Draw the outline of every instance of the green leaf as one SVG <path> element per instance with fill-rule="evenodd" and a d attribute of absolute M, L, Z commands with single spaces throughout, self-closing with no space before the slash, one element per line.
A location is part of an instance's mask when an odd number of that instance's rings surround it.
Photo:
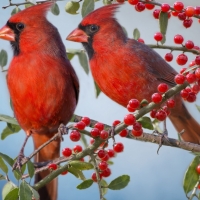
<path fill-rule="evenodd" d="M 103 179 L 101 181 L 101 186 L 104 186 L 102 188 L 102 192 L 103 196 L 107 193 L 108 189 L 107 186 L 108 186 L 107 182 Z"/>
<path fill-rule="evenodd" d="M 2 199 L 5 200 L 6 196 L 14 189 L 17 187 L 10 181 L 8 181 L 4 186 L 2 190 Z"/>
<path fill-rule="evenodd" d="M 168 13 L 166 12 L 162 12 L 161 10 L 159 17 L 159 21 L 160 31 L 163 35 L 163 41 L 162 39 L 161 43 L 164 44 L 166 40 L 166 36 L 165 38 L 168 24 Z"/>
<path fill-rule="evenodd" d="M 11 116 L 1 114 L 0 117 L 0 121 L 4 121 L 11 124 L 19 125 L 17 121 L 14 117 L 9 117 Z"/>
<path fill-rule="evenodd" d="M 21 179 L 22 175 L 23 175 L 25 170 L 26 170 L 26 164 L 24 164 L 21 168 L 21 170 L 17 169 L 14 170 L 14 175 L 17 180 Z M 15 158 L 15 160 L 16 160 L 16 159 Z"/>
<path fill-rule="evenodd" d="M 77 12 L 80 7 L 80 6 L 79 2 L 70 1 L 68 2 L 67 3 L 65 7 L 65 11 L 70 14 L 78 14 L 78 12 Z"/>
<path fill-rule="evenodd" d="M 200 162 L 200 157 L 198 156 L 196 156 L 190 164 L 184 176 L 183 183 L 183 188 L 186 195 L 192 190 L 194 189 L 194 187 L 198 181 L 199 180 L 199 176 L 197 172 L 196 173 L 196 168 Z"/>
<path fill-rule="evenodd" d="M 58 7 L 57 3 L 53 3 L 55 4 L 51 7 L 51 11 L 55 16 L 56 14 L 56 16 L 60 14 L 59 5 Z"/>
<path fill-rule="evenodd" d="M 81 189 L 79 190 L 83 189 L 86 189 L 90 187 L 93 183 L 93 180 L 92 179 L 88 179 L 84 181 L 76 187 L 78 188 L 76 189 Z"/>
<path fill-rule="evenodd" d="M 95 81 L 94 80 L 95 89 L 96 99 L 98 97 L 101 92 L 100 88 L 99 87 Z"/>
<path fill-rule="evenodd" d="M 130 176 L 126 175 L 121 175 L 123 176 L 120 176 L 112 181 L 108 186 L 109 189 L 115 190 L 119 190 L 125 188 L 128 184 L 130 180 Z"/>
<path fill-rule="evenodd" d="M 25 4 L 25 8 L 27 8 L 33 6 L 34 4 L 30 2 L 31 3 Z"/>
<path fill-rule="evenodd" d="M 6 180 L 6 177 L 4 175 L 0 174 L 0 180 Z"/>
<path fill-rule="evenodd" d="M 35 200 L 39 200 L 40 198 L 38 191 L 37 191 L 29 185 L 28 185 L 32 193 L 33 199 Z"/>
<path fill-rule="evenodd" d="M 84 134 L 81 134 L 81 141 L 86 149 L 87 145 L 88 146 L 86 138 Z"/>
<path fill-rule="evenodd" d="M 70 61 L 75 55 L 76 54 L 68 53 L 67 52 L 67 56 Z"/>
<path fill-rule="evenodd" d="M 22 10 L 18 7 L 16 7 L 12 10 L 11 15 L 13 15 L 21 11 Z"/>
<path fill-rule="evenodd" d="M 200 113 L 200 106 L 196 105 L 197 108 Z"/>
<path fill-rule="evenodd" d="M 19 194 L 19 188 L 15 188 L 12 190 L 6 195 L 4 200 L 17 200 L 19 197 L 18 192 Z"/>
<path fill-rule="evenodd" d="M 89 73 L 89 69 L 87 57 L 85 52 L 83 51 L 81 51 L 81 52 L 77 54 L 79 59 L 79 61 L 81 65 L 86 73 L 87 75 Z"/>
<path fill-rule="evenodd" d="M 139 123 L 143 126 L 142 127 L 150 130 L 154 130 L 154 128 L 150 118 L 146 116 L 140 118 L 136 121 L 141 122 Z"/>
<path fill-rule="evenodd" d="M 8 56 L 6 51 L 5 50 L 1 50 L 0 55 L 0 66 L 3 67 L 7 65 Z"/>
<path fill-rule="evenodd" d="M 113 165 L 115 163 L 113 161 L 109 160 L 106 162 L 110 165 Z"/>
<path fill-rule="evenodd" d="M 69 167 L 68 169 L 68 173 L 69 172 L 78 178 L 82 180 L 85 180 L 85 176 L 83 175 L 82 171 L 79 170 L 73 167 Z"/>
<path fill-rule="evenodd" d="M 31 200 L 32 198 L 32 192 L 29 186 L 26 182 L 26 181 L 23 180 L 20 185 L 19 192 L 20 200 L 29 200 L 30 199 Z"/>
<path fill-rule="evenodd" d="M 94 0 L 84 0 L 83 5 L 82 3 L 82 8 L 81 13 L 83 18 L 88 14 L 94 10 Z"/>
<path fill-rule="evenodd" d="M 28 161 L 27 164 L 28 169 L 28 173 L 31 179 L 33 176 L 35 171 L 34 164 L 30 161 Z"/>
<path fill-rule="evenodd" d="M 112 2 L 111 0 L 103 0 L 103 4 L 105 5 L 109 5 L 113 3 Z"/>
<path fill-rule="evenodd" d="M 3 130 L 1 136 L 1 140 L 3 140 L 8 136 L 15 133 L 19 132 L 21 129 L 22 128 L 18 125 L 7 123 L 7 127 Z"/>
<path fill-rule="evenodd" d="M 93 169 L 93 165 L 90 163 L 79 161 L 72 161 L 68 163 L 70 164 L 70 165 L 75 168 L 82 171 L 83 170 L 88 170 Z"/>
<path fill-rule="evenodd" d="M 7 155 L 0 152 L 0 157 L 1 157 L 12 167 L 14 163 L 14 160 Z"/>
<path fill-rule="evenodd" d="M 2 158 L 1 156 L 0 158 L 0 170 L 1 168 L 3 172 L 7 174 L 8 172 L 8 168 L 3 159 Z"/>
<path fill-rule="evenodd" d="M 140 38 L 140 33 L 138 29 L 136 27 L 133 32 L 133 37 L 136 41 L 137 40 Z"/>

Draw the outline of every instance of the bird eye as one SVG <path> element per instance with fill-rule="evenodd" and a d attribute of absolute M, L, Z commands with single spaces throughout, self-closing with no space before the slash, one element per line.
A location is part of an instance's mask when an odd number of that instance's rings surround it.
<path fill-rule="evenodd" d="M 89 27 L 91 32 L 93 33 L 98 31 L 99 27 L 95 25 L 90 25 L 90 27 Z"/>
<path fill-rule="evenodd" d="M 17 30 L 22 31 L 24 28 L 25 27 L 23 23 L 17 23 L 16 26 Z"/>

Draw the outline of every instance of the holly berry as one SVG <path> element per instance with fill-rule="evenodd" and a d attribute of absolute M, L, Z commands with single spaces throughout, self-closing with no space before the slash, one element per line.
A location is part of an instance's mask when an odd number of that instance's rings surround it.
<path fill-rule="evenodd" d="M 193 41 L 189 40 L 185 43 L 185 47 L 188 49 L 193 49 L 194 45 Z"/>
<path fill-rule="evenodd" d="M 85 124 L 83 121 L 79 121 L 81 122 L 77 122 L 75 125 L 74 123 L 74 127 L 80 130 L 84 130 L 86 125 Z"/>
<path fill-rule="evenodd" d="M 170 114 L 170 110 L 167 106 L 163 106 L 162 108 L 163 112 L 164 110 L 167 116 Z"/>
<path fill-rule="evenodd" d="M 118 134 L 122 137 L 126 137 L 128 134 L 128 133 L 127 129 L 125 129 L 123 130 Z"/>
<path fill-rule="evenodd" d="M 51 170 L 55 170 L 59 167 L 54 163 L 50 163 L 49 165 L 48 163 L 48 168 Z"/>
<path fill-rule="evenodd" d="M 150 111 L 150 116 L 153 118 L 157 117 L 156 116 L 157 111 L 158 110 L 154 109 Z"/>
<path fill-rule="evenodd" d="M 96 172 L 93 172 L 91 178 L 94 182 L 97 182 L 97 179 Z M 101 175 L 100 178 L 101 180 Z"/>
<path fill-rule="evenodd" d="M 189 92 L 189 94 L 187 98 L 186 99 L 187 101 L 191 103 L 196 101 L 196 94 L 193 92 Z"/>
<path fill-rule="evenodd" d="M 156 119 L 160 121 L 164 121 L 166 119 L 167 115 L 165 111 L 164 110 L 161 110 L 157 111 L 156 115 Z"/>
<path fill-rule="evenodd" d="M 135 112 L 136 109 L 132 108 L 129 103 L 127 106 L 127 110 L 130 112 Z"/>
<path fill-rule="evenodd" d="M 195 13 L 195 8 L 191 6 L 188 6 L 185 10 L 186 16 L 188 17 L 192 17 Z"/>
<path fill-rule="evenodd" d="M 153 4 L 145 4 L 146 9 L 151 10 L 156 6 Z"/>
<path fill-rule="evenodd" d="M 108 139 L 109 133 L 107 131 L 103 130 L 100 132 L 100 138 L 104 140 L 107 140 Z"/>
<path fill-rule="evenodd" d="M 125 0 L 117 0 L 118 3 L 124 3 Z"/>
<path fill-rule="evenodd" d="M 107 162 L 103 161 L 101 161 L 98 165 L 99 169 L 103 171 L 106 169 L 107 169 L 108 165 Z"/>
<path fill-rule="evenodd" d="M 118 125 L 120 122 L 120 120 L 116 120 L 112 123 L 112 127 L 113 125 L 114 127 Z"/>
<path fill-rule="evenodd" d="M 81 136 L 80 132 L 76 130 L 72 130 L 70 134 L 70 139 L 74 142 L 76 142 L 80 140 Z"/>
<path fill-rule="evenodd" d="M 173 54 L 171 53 L 166 53 L 165 58 L 165 59 L 167 62 L 171 62 L 173 59 Z"/>
<path fill-rule="evenodd" d="M 136 131 L 140 131 L 142 129 L 142 125 L 138 122 L 135 122 L 133 126 L 133 129 Z"/>
<path fill-rule="evenodd" d="M 135 5 L 140 1 L 138 0 L 128 0 L 128 1 L 131 5 Z"/>
<path fill-rule="evenodd" d="M 196 65 L 200 65 L 200 56 L 198 56 L 200 55 L 196 56 L 195 61 Z"/>
<path fill-rule="evenodd" d="M 186 19 L 186 15 L 185 12 L 181 12 L 183 13 L 178 13 L 178 16 L 179 20 L 184 21 Z"/>
<path fill-rule="evenodd" d="M 153 11 L 153 15 L 155 19 L 159 19 L 160 11 L 162 10 L 158 9 L 156 9 Z"/>
<path fill-rule="evenodd" d="M 165 93 L 168 89 L 168 85 L 164 83 L 162 83 L 158 85 L 157 90 L 162 93 Z"/>
<path fill-rule="evenodd" d="M 141 38 L 140 37 L 137 41 L 144 44 L 145 43 L 143 39 Z"/>
<path fill-rule="evenodd" d="M 194 75 L 196 74 L 190 73 L 186 75 L 186 79 L 188 82 L 189 83 L 194 83 L 196 80 L 196 76 Z"/>
<path fill-rule="evenodd" d="M 177 17 L 179 13 L 180 12 L 174 11 L 171 12 L 174 17 Z"/>
<path fill-rule="evenodd" d="M 161 10 L 164 12 L 168 12 L 170 9 L 170 5 L 166 3 L 163 3 L 161 6 Z"/>
<path fill-rule="evenodd" d="M 94 128 L 100 129 L 98 130 L 101 131 L 104 129 L 104 124 L 103 124 L 99 122 L 97 122 L 94 126 Z"/>
<path fill-rule="evenodd" d="M 162 95 L 159 93 L 154 93 L 151 97 L 152 101 L 155 103 L 160 103 L 162 100 Z"/>
<path fill-rule="evenodd" d="M 63 172 L 62 171 L 61 175 L 65 175 L 69 172 L 67 170 Z"/>
<path fill-rule="evenodd" d="M 178 1 L 174 3 L 174 8 L 175 10 L 180 12 L 181 11 L 183 10 L 184 6 L 185 5 L 181 2 Z"/>
<path fill-rule="evenodd" d="M 104 170 L 101 174 L 101 176 L 105 177 L 109 177 L 111 175 L 111 171 L 110 168 L 106 167 L 108 168 Z"/>
<path fill-rule="evenodd" d="M 195 60 L 194 60 L 190 62 L 189 67 L 191 67 L 195 65 L 195 63 L 196 65 Z M 189 72 L 188 71 L 188 73 L 189 73 Z"/>
<path fill-rule="evenodd" d="M 135 116 L 131 114 L 127 114 L 124 118 L 124 123 L 127 125 L 133 125 L 134 124 L 136 120 Z"/>
<path fill-rule="evenodd" d="M 185 99 L 189 96 L 189 92 L 185 89 L 183 89 L 180 93 L 181 97 L 184 99 Z"/>
<path fill-rule="evenodd" d="M 185 76 L 181 74 L 177 74 L 174 79 L 175 83 L 178 84 L 183 84 L 185 81 Z"/>
<path fill-rule="evenodd" d="M 182 44 L 184 40 L 183 36 L 178 34 L 174 36 L 174 42 L 177 44 Z"/>
<path fill-rule="evenodd" d="M 160 41 L 164 38 L 163 37 L 162 33 L 158 32 L 154 34 L 154 38 L 156 41 Z"/>
<path fill-rule="evenodd" d="M 128 104 L 130 105 L 130 107 L 134 108 L 132 109 L 137 109 L 139 107 L 140 103 L 137 99 L 131 99 Z"/>
<path fill-rule="evenodd" d="M 115 151 L 113 149 L 109 149 L 108 148 L 107 153 L 109 156 L 111 158 L 115 156 Z"/>
<path fill-rule="evenodd" d="M 82 152 L 83 148 L 82 150 L 82 146 L 78 145 L 76 145 L 76 147 L 75 145 L 73 149 L 74 153 L 77 153 Z"/>
<path fill-rule="evenodd" d="M 90 118 L 86 117 L 82 117 L 81 121 L 83 121 L 87 127 L 90 123 Z"/>
<path fill-rule="evenodd" d="M 98 128 L 95 128 L 91 129 L 90 133 L 92 137 L 96 137 L 100 136 L 100 132 Z"/>
<path fill-rule="evenodd" d="M 107 154 L 107 151 L 102 149 L 100 149 L 97 154 L 100 159 L 104 158 Z"/>
<path fill-rule="evenodd" d="M 197 79 L 200 79 L 200 68 L 197 68 L 195 71 L 195 75 Z"/>
<path fill-rule="evenodd" d="M 175 100 L 171 99 L 169 99 L 166 104 L 167 104 L 167 107 L 170 108 L 174 108 L 175 106 Z"/>
<path fill-rule="evenodd" d="M 133 129 L 132 131 L 132 135 L 136 137 L 140 137 L 142 135 L 143 131 L 143 129 L 141 129 L 138 131 L 137 131 Z"/>
<path fill-rule="evenodd" d="M 62 149 L 62 155 L 66 157 L 68 157 L 72 155 L 72 150 L 69 148 L 66 148 Z"/>
<path fill-rule="evenodd" d="M 92 145 L 95 141 L 93 138 L 90 138 L 90 144 Z"/>
<path fill-rule="evenodd" d="M 190 18 L 191 19 L 185 19 L 183 22 L 183 26 L 186 28 L 192 27 L 191 26 L 193 22 L 194 21 Z"/>
<path fill-rule="evenodd" d="M 184 53 L 179 55 L 178 55 L 176 59 L 176 62 L 180 65 L 185 65 L 187 63 L 188 59 L 188 58 Z"/>
<path fill-rule="evenodd" d="M 124 146 L 120 141 L 119 143 L 115 143 L 113 149 L 115 152 L 119 153 L 123 151 L 124 150 Z"/>
<path fill-rule="evenodd" d="M 107 162 L 110 158 L 108 154 L 107 154 L 102 158 L 101 159 L 102 161 L 106 161 Z"/>
<path fill-rule="evenodd" d="M 145 10 L 145 4 L 141 2 L 138 2 L 135 6 L 136 11 L 141 12 L 144 10 Z"/>
<path fill-rule="evenodd" d="M 199 93 L 200 89 L 200 86 L 196 84 L 195 83 L 192 87 L 192 92 L 196 93 L 195 94 Z"/>
<path fill-rule="evenodd" d="M 200 6 L 196 6 L 195 9 L 195 14 L 198 15 L 200 14 Z"/>

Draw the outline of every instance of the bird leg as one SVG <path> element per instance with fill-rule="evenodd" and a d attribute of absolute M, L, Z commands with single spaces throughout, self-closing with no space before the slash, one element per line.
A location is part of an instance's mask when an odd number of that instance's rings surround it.
<path fill-rule="evenodd" d="M 17 169 L 21 170 L 22 164 L 22 160 L 25 158 L 24 153 L 24 149 L 27 142 L 31 134 L 28 135 L 27 134 L 23 144 L 18 156 L 14 164 L 13 165 L 12 170 L 15 171 L 13 170 Z"/>
<path fill-rule="evenodd" d="M 68 134 L 69 130 L 69 128 L 63 124 L 61 123 L 58 129 L 58 131 L 61 141 L 64 141 L 63 135 Z"/>
<path fill-rule="evenodd" d="M 109 137 L 110 135 L 113 140 L 113 143 L 115 143 L 115 136 L 114 138 L 115 134 L 115 126 L 111 126 L 111 127 L 108 132 L 109 132 Z"/>

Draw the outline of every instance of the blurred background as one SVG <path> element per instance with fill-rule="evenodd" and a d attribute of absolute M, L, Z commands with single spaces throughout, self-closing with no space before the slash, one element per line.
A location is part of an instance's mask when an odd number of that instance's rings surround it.
<path fill-rule="evenodd" d="M 164 146 L 160 149 L 159 156 L 157 152 L 158 145 L 126 139 L 116 136 L 116 141 L 122 141 L 125 147 L 124 152 L 119 154 L 113 159 L 114 165 L 110 166 L 113 174 L 105 180 L 109 183 L 112 180 L 121 175 L 126 174 L 130 175 L 131 179 L 127 187 L 118 191 L 109 190 L 105 197 L 110 200 L 126 200 L 135 199 L 146 200 L 144 199 L 155 200 L 159 199 L 166 200 L 172 199 L 177 200 L 186 199 L 182 186 L 182 182 L 184 174 L 189 164 L 192 160 L 194 156 L 189 152 L 179 149 Z M 80 65 L 76 55 L 71 61 L 80 81 L 80 96 L 78 105 L 75 112 L 79 116 L 87 116 L 98 121 L 111 125 L 113 121 L 117 119 L 122 120 L 127 113 L 126 109 L 106 97 L 102 92 L 97 99 L 95 96 L 93 80 L 91 74 L 87 75 Z M 154 44 L 156 43 L 153 37 L 155 33 L 159 31 L 159 25 L 158 20 L 155 20 L 152 14 L 153 11 L 146 10 L 141 13 L 135 11 L 135 8 L 126 2 L 120 8 L 116 16 L 121 25 L 125 27 L 130 38 L 133 38 L 133 29 L 138 28 L 146 44 Z M 81 181 L 69 173 L 65 176 L 59 176 L 59 183 L 58 200 L 74 200 L 99 199 L 98 188 L 97 184 L 93 184 L 89 189 L 83 190 L 77 190 L 76 187 Z M 81 44 L 70 42 L 65 40 L 66 36 L 75 28 L 76 28 L 82 19 L 81 14 L 73 15 L 66 13 L 64 7 L 68 1 L 57 1 L 60 11 L 60 15 L 56 16 L 49 12 L 48 17 L 49 21 L 57 27 L 60 33 L 66 48 L 78 49 L 83 48 Z M 187 29 L 183 27 L 182 22 L 176 18 L 172 16 L 169 22 L 165 45 L 174 45 L 173 39 L 174 35 L 179 34 L 183 35 L 184 41 L 191 40 L 198 46 L 200 46 L 199 34 L 200 32 L 200 25 L 195 17 L 192 27 Z M 10 136 L 4 140 L 0 140 L 0 152 L 4 153 L 13 158 L 17 156 L 25 137 L 24 131 L 18 133 Z M 0 72 L 0 114 L 13 115 L 9 102 L 9 95 L 6 83 L 6 72 Z M 1 8 L 8 4 L 9 0 L 0 0 L 0 28 L 7 22 L 14 7 L 10 7 L 6 9 Z M 0 50 L 3 49 L 9 53 L 9 63 L 12 57 L 12 50 L 9 42 L 0 40 Z M 191 104 L 187 103 L 186 106 L 195 118 L 200 122 L 199 112 L 196 110 L 195 103 Z M 167 125 L 170 138 L 177 138 L 177 133 L 168 119 Z M 77 144 L 82 144 L 71 142 L 68 136 L 66 136 L 61 148 L 68 147 L 72 148 Z M 176 56 L 182 52 L 173 52 L 174 60 L 170 63 L 178 72 L 182 68 L 176 64 Z M 33 145 L 31 137 L 25 149 L 25 155 L 29 155 L 33 150 Z M 184 5 L 199 6 L 199 0 L 190 0 L 192 1 L 183 0 Z M 188 63 L 194 59 L 195 55 L 187 53 L 188 59 Z M 101 0 L 95 3 L 95 9 L 104 5 Z M 163 57 L 170 50 L 157 50 Z M 6 127 L 6 123 L 0 122 L 0 133 Z M 167 1 L 160 0 L 161 3 L 169 3 L 171 6 L 176 1 L 166 0 Z M 90 178 L 93 170 L 85 172 L 86 178 Z M 0 191 L 1 191 L 6 181 L 0 181 Z M 200 106 L 200 96 L 198 96 L 196 104 Z M 10 180 L 14 181 L 14 177 L 9 173 Z M 12 0 L 17 3 L 23 2 L 23 0 Z M 24 10 L 24 5 L 19 7 Z"/>

